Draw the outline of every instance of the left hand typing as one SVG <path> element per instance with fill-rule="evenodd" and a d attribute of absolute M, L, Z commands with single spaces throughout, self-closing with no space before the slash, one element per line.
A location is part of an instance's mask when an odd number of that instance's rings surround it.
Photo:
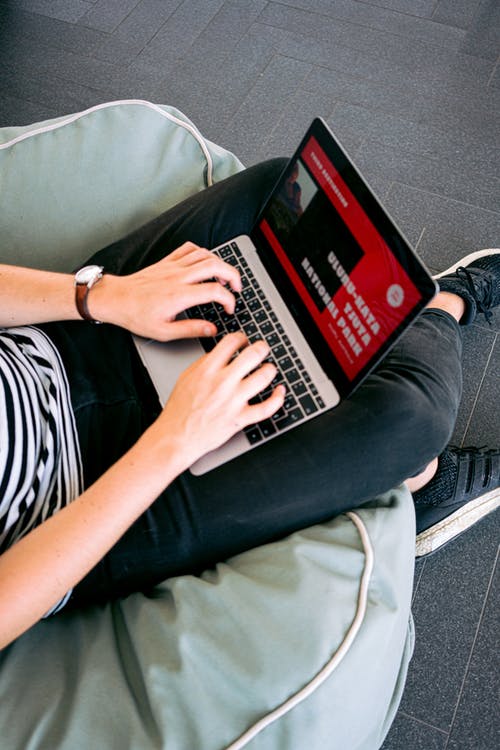
<path fill-rule="evenodd" d="M 97 319 L 116 324 L 136 334 L 162 341 L 215 335 L 216 327 L 211 323 L 201 320 L 175 319 L 180 313 L 193 306 L 213 302 L 221 304 L 228 313 L 234 312 L 235 300 L 233 293 L 241 290 L 241 283 L 238 271 L 207 250 L 188 241 L 157 263 L 128 276 L 104 276 L 103 281 L 94 287 L 90 294 L 88 303 L 91 314 Z"/>

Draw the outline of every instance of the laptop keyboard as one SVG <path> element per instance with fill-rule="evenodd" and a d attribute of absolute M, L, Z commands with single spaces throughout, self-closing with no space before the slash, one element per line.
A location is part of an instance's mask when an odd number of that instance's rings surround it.
<path fill-rule="evenodd" d="M 249 402 L 254 403 L 267 399 L 277 384 L 284 383 L 286 388 L 286 395 L 283 407 L 269 419 L 247 427 L 243 430 L 251 444 L 255 444 L 304 419 L 325 406 L 310 376 L 292 345 L 271 305 L 235 242 L 217 249 L 217 254 L 226 262 L 238 268 L 242 282 L 242 292 L 236 295 L 236 305 L 234 314 L 228 314 L 220 304 L 212 303 L 190 308 L 186 314 L 191 318 L 201 318 L 216 324 L 219 333 L 213 338 L 199 339 L 205 351 L 210 351 L 227 332 L 244 331 L 251 343 L 259 339 L 265 339 L 272 350 L 266 360 L 274 363 L 278 369 L 278 373 L 270 385 Z"/>

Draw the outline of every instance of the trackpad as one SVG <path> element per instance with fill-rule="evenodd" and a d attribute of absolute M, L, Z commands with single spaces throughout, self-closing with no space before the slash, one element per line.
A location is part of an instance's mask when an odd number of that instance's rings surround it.
<path fill-rule="evenodd" d="M 205 353 L 197 339 L 173 341 L 164 343 L 133 336 L 134 343 L 156 389 L 162 406 L 166 403 L 180 374 L 194 361 Z"/>

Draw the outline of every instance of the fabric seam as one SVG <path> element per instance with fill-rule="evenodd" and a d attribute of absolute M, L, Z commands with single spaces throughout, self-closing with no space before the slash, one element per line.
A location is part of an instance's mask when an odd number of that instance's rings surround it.
<path fill-rule="evenodd" d="M 188 131 L 195 139 L 198 143 L 205 157 L 207 164 L 207 186 L 213 185 L 213 163 L 211 155 L 205 140 L 197 130 L 193 124 L 184 121 L 172 114 L 164 110 L 160 106 L 144 100 L 134 99 L 128 100 L 118 100 L 99 104 L 70 116 L 62 121 L 41 127 L 16 137 L 10 141 L 0 145 L 0 150 L 4 150 L 32 137 L 53 131 L 73 123 L 85 116 L 101 110 L 116 106 L 129 105 L 140 106 L 144 106 L 154 111 Z"/>
<path fill-rule="evenodd" d="M 341 643 L 328 662 L 322 668 L 306 685 L 275 709 L 262 718 L 246 731 L 235 741 L 226 747 L 225 750 L 241 750 L 264 729 L 285 715 L 315 692 L 331 675 L 348 653 L 362 625 L 367 609 L 369 585 L 374 565 L 374 552 L 366 526 L 359 515 L 355 512 L 348 512 L 344 514 L 352 521 L 356 528 L 360 537 L 365 557 L 365 562 L 359 585 L 356 612 L 347 632 Z"/>

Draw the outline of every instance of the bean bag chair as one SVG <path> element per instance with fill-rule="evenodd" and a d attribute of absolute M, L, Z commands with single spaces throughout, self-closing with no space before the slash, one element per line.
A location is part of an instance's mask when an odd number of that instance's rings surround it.
<path fill-rule="evenodd" d="M 407 489 L 402 485 L 360 509 L 222 562 L 201 575 L 172 578 L 148 593 L 137 593 L 122 601 L 45 619 L 0 653 L 0 733 L 2 750 L 88 750 L 92 748 L 191 750 L 374 750 L 380 747 L 397 709 L 414 643 L 410 611 L 415 537 L 413 503 Z M 115 240 L 187 196 L 243 168 L 235 156 L 207 140 L 182 113 L 173 108 L 136 100 L 101 104 L 83 112 L 26 127 L 0 128 L 0 261 L 69 272 L 95 250 Z"/>

